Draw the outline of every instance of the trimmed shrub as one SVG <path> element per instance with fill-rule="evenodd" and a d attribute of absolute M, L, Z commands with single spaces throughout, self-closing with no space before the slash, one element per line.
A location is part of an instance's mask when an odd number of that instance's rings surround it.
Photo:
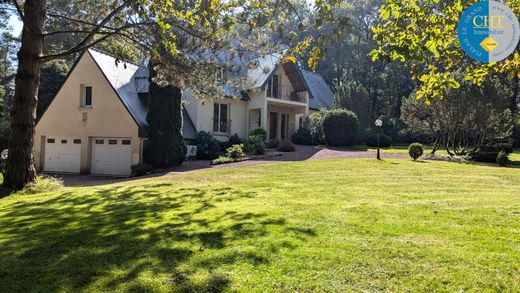
<path fill-rule="evenodd" d="M 246 148 L 247 153 L 256 155 L 260 155 L 265 153 L 265 150 L 266 146 L 263 137 L 260 135 L 251 135 L 249 138 L 248 144 Z"/>
<path fill-rule="evenodd" d="M 346 110 L 339 109 L 337 110 L 327 111 L 324 118 L 323 123 L 323 129 L 325 137 L 326 142 L 330 145 L 339 146 L 349 146 L 354 145 L 358 131 L 359 123 L 356 114 L 350 111 Z"/>
<path fill-rule="evenodd" d="M 312 114 L 308 118 L 304 123 L 304 128 L 308 129 L 311 135 L 313 140 L 313 144 L 318 145 L 327 143 L 326 142 L 324 131 L 324 118 L 330 111 L 326 110 L 322 110 Z"/>
<path fill-rule="evenodd" d="M 229 148 L 226 151 L 226 156 L 234 159 L 244 157 L 245 155 L 243 148 L 244 148 L 243 144 L 236 144 L 234 145 L 233 145 Z"/>
<path fill-rule="evenodd" d="M 267 144 L 267 147 L 270 148 L 276 148 L 278 146 L 279 142 L 277 139 L 270 139 Z"/>
<path fill-rule="evenodd" d="M 390 147 L 392 142 L 390 137 L 384 134 L 379 134 L 379 146 L 382 147 Z M 377 141 L 378 139 L 378 134 L 371 134 L 367 139 L 367 146 L 370 147 L 377 147 L 378 145 Z"/>
<path fill-rule="evenodd" d="M 295 151 L 295 147 L 293 143 L 291 141 L 287 140 L 283 140 L 278 144 L 277 151 L 284 152 L 293 152 Z"/>
<path fill-rule="evenodd" d="M 221 149 L 220 146 L 220 142 L 213 137 L 209 132 L 201 131 L 197 133 L 196 137 L 197 155 L 197 159 L 213 159 L 217 158 L 220 154 Z"/>
<path fill-rule="evenodd" d="M 303 127 L 300 127 L 292 136 L 292 142 L 296 144 L 305 145 L 314 145 L 314 141 L 311 133 L 307 128 Z"/>
<path fill-rule="evenodd" d="M 257 136 L 261 137 L 262 141 L 265 142 L 267 141 L 267 132 L 264 128 L 260 127 L 258 127 L 250 130 L 250 137 L 253 136 Z"/>
<path fill-rule="evenodd" d="M 153 81 L 156 76 L 153 66 L 157 65 L 156 60 L 150 63 L 149 90 L 149 110 L 146 117 L 149 127 L 147 148 L 145 161 L 155 167 L 163 167 L 180 165 L 186 159 L 186 148 L 182 133 L 182 114 L 181 107 L 182 93 L 179 88 L 171 86 L 162 87 Z"/>
<path fill-rule="evenodd" d="M 497 154 L 496 161 L 500 166 L 504 167 L 508 165 L 510 161 L 509 159 L 509 155 L 506 151 L 502 150 Z"/>
<path fill-rule="evenodd" d="M 233 161 L 233 159 L 229 157 L 225 156 L 221 156 L 211 161 L 211 165 L 218 165 L 232 163 Z"/>
<path fill-rule="evenodd" d="M 411 158 L 415 161 L 421 156 L 423 155 L 424 151 L 423 145 L 419 143 L 411 143 L 408 148 L 408 152 Z"/>

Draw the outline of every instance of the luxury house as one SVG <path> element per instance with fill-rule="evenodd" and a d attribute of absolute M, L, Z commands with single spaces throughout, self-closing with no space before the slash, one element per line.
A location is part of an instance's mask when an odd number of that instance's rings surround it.
<path fill-rule="evenodd" d="M 64 83 L 36 124 L 34 156 L 38 171 L 127 176 L 131 171 L 131 166 L 143 162 L 143 146 L 147 136 L 148 68 L 130 63 L 118 61 L 113 57 L 90 48 L 80 56 L 66 78 Z M 279 59 L 270 56 L 262 59 L 262 68 L 251 69 L 247 71 L 248 88 L 240 89 L 240 98 L 229 98 L 206 101 L 200 100 L 193 96 L 190 90 L 185 91 L 183 99 L 183 135 L 188 145 L 194 141 L 197 130 L 211 132 L 217 139 L 224 141 L 234 133 L 245 139 L 250 129 L 257 127 L 263 127 L 268 130 L 270 139 L 288 139 L 298 128 L 303 118 L 313 111 L 332 106 L 333 94 L 320 75 L 302 69 L 292 62 L 281 63 Z"/>

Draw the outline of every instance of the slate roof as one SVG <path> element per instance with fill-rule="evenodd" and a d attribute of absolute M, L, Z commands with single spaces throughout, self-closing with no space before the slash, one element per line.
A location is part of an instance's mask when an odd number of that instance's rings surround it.
<path fill-rule="evenodd" d="M 254 68 L 248 70 L 247 79 L 247 84 L 252 88 L 256 88 L 263 87 L 272 74 L 277 68 L 282 56 L 278 54 L 271 54 L 254 60 L 258 62 L 258 66 Z"/>
<path fill-rule="evenodd" d="M 320 74 L 305 70 L 301 70 L 303 76 L 308 89 L 310 92 L 309 108 L 317 110 L 322 109 L 322 108 L 331 109 L 333 104 L 334 95 L 332 91 L 323 78 Z"/>
<path fill-rule="evenodd" d="M 109 82 L 117 93 L 125 107 L 139 126 L 139 136 L 144 137 L 147 135 L 148 125 L 146 118 L 148 111 L 148 103 L 146 98 L 139 94 L 148 91 L 148 83 L 149 71 L 147 67 L 141 66 L 131 63 L 123 61 L 116 62 L 116 58 L 93 49 L 88 49 L 88 53 L 90 54 Z M 183 106 L 183 135 L 185 139 L 194 139 L 196 134 L 196 129 Z"/>
<path fill-rule="evenodd" d="M 302 77 L 306 87 L 309 92 L 309 108 L 317 110 L 324 108 L 331 109 L 333 104 L 334 94 L 321 75 L 307 70 L 302 69 L 298 64 L 296 67 L 300 72 L 300 76 Z M 279 67 L 282 57 L 280 54 L 272 54 L 257 59 L 259 66 L 248 71 L 247 80 L 247 84 L 252 86 L 250 88 L 264 88 L 268 80 Z"/>
<path fill-rule="evenodd" d="M 146 118 L 148 110 L 148 101 L 139 94 L 148 92 L 148 83 L 149 71 L 147 67 L 138 65 L 124 61 L 116 62 L 117 58 L 93 49 L 88 49 L 88 51 L 118 95 L 126 108 L 139 126 L 139 135 L 145 138 L 148 128 Z M 331 108 L 332 106 L 334 95 L 331 90 L 323 79 L 319 74 L 304 70 L 297 66 L 303 78 L 310 97 L 309 101 L 311 109 Z M 247 79 L 246 84 L 248 88 L 243 90 L 265 87 L 267 81 L 277 69 L 280 63 L 282 56 L 279 54 L 273 54 L 254 59 L 259 65 L 252 69 L 247 69 Z M 183 136 L 187 139 L 194 139 L 196 134 L 196 129 L 186 110 L 183 108 Z M 226 95 L 233 96 L 239 96 L 240 90 L 229 87 L 224 85 L 224 91 Z"/>

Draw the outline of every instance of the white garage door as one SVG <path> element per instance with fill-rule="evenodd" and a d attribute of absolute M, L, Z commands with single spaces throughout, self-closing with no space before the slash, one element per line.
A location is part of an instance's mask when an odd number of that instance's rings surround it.
<path fill-rule="evenodd" d="M 80 173 L 81 149 L 81 141 L 80 139 L 48 137 L 45 142 L 44 157 L 45 155 L 44 167 L 44 171 L 49 172 Z"/>
<path fill-rule="evenodd" d="M 124 176 L 129 176 L 131 172 L 132 158 L 132 148 L 130 139 L 118 138 L 92 138 L 92 149 L 91 174 Z"/>

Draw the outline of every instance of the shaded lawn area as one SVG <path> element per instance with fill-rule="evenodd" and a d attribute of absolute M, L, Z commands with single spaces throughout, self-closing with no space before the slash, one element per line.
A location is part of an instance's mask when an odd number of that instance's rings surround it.
<path fill-rule="evenodd" d="M 66 188 L 58 192 L 34 195 L 15 195 L 0 200 L 0 284 L 2 292 L 109 291 L 264 291 L 463 291 L 520 291 L 520 169 L 430 161 L 413 163 L 405 160 L 344 159 L 324 161 L 312 161 L 206 171 L 134 181 L 122 184 L 87 188 Z"/>

